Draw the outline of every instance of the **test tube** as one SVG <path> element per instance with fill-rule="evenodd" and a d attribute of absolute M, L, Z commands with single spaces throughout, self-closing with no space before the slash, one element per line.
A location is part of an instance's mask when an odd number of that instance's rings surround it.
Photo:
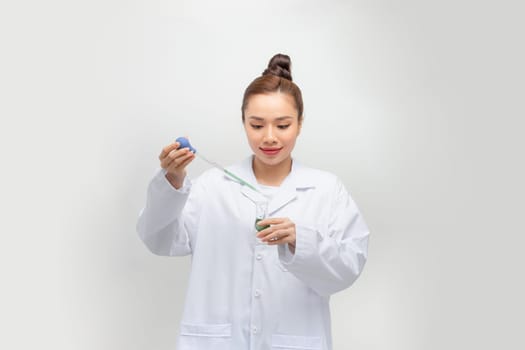
<path fill-rule="evenodd" d="M 266 201 L 259 201 L 255 203 L 256 205 L 256 212 L 255 227 L 257 231 L 260 231 L 268 227 L 269 227 L 269 225 L 263 226 L 259 226 L 258 223 L 260 221 L 267 217 L 268 211 L 268 202 Z"/>

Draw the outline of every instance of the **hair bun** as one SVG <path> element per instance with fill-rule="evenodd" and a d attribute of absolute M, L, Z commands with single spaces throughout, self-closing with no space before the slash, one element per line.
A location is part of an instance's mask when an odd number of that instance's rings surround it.
<path fill-rule="evenodd" d="M 263 75 L 269 75 L 269 74 L 278 76 L 285 79 L 292 81 L 291 68 L 291 60 L 288 55 L 280 54 L 275 54 L 271 59 L 268 64 L 268 66 L 262 74 Z"/>

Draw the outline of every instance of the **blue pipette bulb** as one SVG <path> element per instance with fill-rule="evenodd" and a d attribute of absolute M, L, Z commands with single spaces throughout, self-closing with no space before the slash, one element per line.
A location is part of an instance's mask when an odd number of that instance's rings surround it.
<path fill-rule="evenodd" d="M 189 148 L 191 152 L 196 153 L 197 151 L 190 143 L 188 139 L 184 137 L 179 137 L 174 141 L 179 142 L 180 146 L 179 148 Z"/>

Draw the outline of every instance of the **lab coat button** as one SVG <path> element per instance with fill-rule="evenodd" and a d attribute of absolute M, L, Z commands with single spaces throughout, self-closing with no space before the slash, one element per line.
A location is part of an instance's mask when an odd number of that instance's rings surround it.
<path fill-rule="evenodd" d="M 259 297 L 261 295 L 259 290 L 256 290 L 254 294 L 255 297 Z"/>
<path fill-rule="evenodd" d="M 256 326 L 254 326 L 252 327 L 252 331 L 255 335 L 256 334 L 258 330 Z"/>
<path fill-rule="evenodd" d="M 262 255 L 260 254 L 259 253 L 256 257 L 257 260 L 261 260 L 262 259 Z"/>

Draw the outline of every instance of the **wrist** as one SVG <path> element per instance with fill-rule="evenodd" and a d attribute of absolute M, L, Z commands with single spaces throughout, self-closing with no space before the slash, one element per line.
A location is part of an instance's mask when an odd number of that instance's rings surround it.
<path fill-rule="evenodd" d="M 171 173 L 166 173 L 165 176 L 169 183 L 177 190 L 181 188 L 183 184 L 185 176 L 185 174 L 178 176 Z"/>

